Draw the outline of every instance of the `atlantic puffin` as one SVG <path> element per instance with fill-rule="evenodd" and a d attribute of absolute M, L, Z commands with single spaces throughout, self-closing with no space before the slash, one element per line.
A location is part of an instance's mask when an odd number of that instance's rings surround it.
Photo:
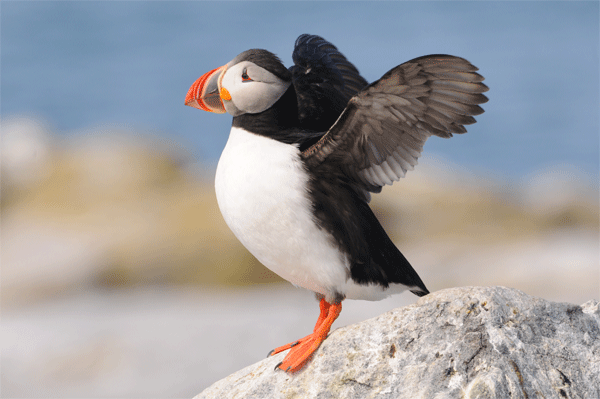
<path fill-rule="evenodd" d="M 312 334 L 273 350 L 270 355 L 291 349 L 278 368 L 291 373 L 301 370 L 327 336 L 332 324 L 340 314 L 343 299 L 379 300 L 407 289 L 420 297 L 430 293 L 412 266 L 390 239 L 369 207 L 370 195 L 397 181 L 416 165 L 426 140 L 433 135 L 445 138 L 467 131 L 464 126 L 475 123 L 473 116 L 485 112 L 478 104 L 486 103 L 487 88 L 477 68 L 463 58 L 438 54 L 419 57 L 395 67 L 370 85 L 334 45 L 319 36 L 303 34 L 296 40 L 292 56 L 294 65 L 287 69 L 277 56 L 267 50 L 255 49 L 244 51 L 228 63 L 201 76 L 189 89 L 184 104 L 209 112 L 233 115 L 232 128 L 216 169 L 215 187 L 219 208 L 228 226 L 245 247 L 264 265 L 294 285 L 313 291 L 319 300 L 320 313 Z"/>

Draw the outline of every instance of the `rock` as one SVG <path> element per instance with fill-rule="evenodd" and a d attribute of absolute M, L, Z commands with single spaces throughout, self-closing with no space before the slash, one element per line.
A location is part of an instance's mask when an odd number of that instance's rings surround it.
<path fill-rule="evenodd" d="M 388 312 L 378 317 L 333 331 L 306 367 L 294 376 L 274 369 L 287 352 L 282 353 L 245 368 L 214 384 L 198 395 L 195 399 L 254 398 L 428 398 L 436 399 L 457 398 L 509 398 L 513 399 L 554 398 L 600 399 L 600 313 L 598 301 L 591 301 L 581 306 L 564 303 L 555 303 L 529 296 L 518 290 L 501 287 L 462 287 L 435 292 L 420 299 L 415 304 Z"/>

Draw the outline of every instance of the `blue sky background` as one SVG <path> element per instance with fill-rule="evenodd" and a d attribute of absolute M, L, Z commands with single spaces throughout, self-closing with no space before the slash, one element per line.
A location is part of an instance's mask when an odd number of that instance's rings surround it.
<path fill-rule="evenodd" d="M 558 164 L 569 164 L 596 177 L 599 169 L 599 2 L 171 2 L 121 1 L 109 2 L 56 1 L 28 2 L 3 0 L 0 6 L 1 26 L 1 117 L 16 115 L 38 116 L 67 139 L 90 128 L 113 123 L 183 143 L 200 160 L 213 165 L 224 146 L 231 123 L 231 116 L 210 114 L 182 105 L 188 88 L 200 75 L 227 62 L 247 48 L 265 48 L 279 55 L 287 66 L 291 65 L 291 54 L 296 37 L 302 33 L 317 33 L 336 45 L 370 82 L 377 79 L 392 67 L 424 54 L 445 53 L 464 57 L 480 68 L 490 89 L 485 111 L 467 134 L 448 140 L 433 138 L 424 149 L 475 170 L 515 178 Z"/>

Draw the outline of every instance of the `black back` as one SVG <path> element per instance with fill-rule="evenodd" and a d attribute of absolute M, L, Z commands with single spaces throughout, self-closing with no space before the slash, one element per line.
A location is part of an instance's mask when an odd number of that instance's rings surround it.
<path fill-rule="evenodd" d="M 323 163 L 316 167 L 308 167 L 310 174 L 314 177 L 309 184 L 309 194 L 312 201 L 315 217 L 319 225 L 331 234 L 339 248 L 343 253 L 347 254 L 350 260 L 350 276 L 355 282 L 366 285 L 375 284 L 386 288 L 392 283 L 397 283 L 416 288 L 411 290 L 414 294 L 421 296 L 429 293 L 423 282 L 408 261 L 393 243 L 362 196 L 356 192 L 353 182 L 337 168 L 327 163 Z"/>

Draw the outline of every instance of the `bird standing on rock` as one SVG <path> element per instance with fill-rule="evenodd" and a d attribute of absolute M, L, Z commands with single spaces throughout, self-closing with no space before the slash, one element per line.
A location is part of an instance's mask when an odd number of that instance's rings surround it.
<path fill-rule="evenodd" d="M 288 69 L 269 51 L 258 49 L 244 51 L 227 64 L 203 75 L 189 89 L 184 104 L 211 112 L 232 114 L 233 120 L 230 136 L 217 166 L 215 184 L 217 200 L 225 221 L 242 244 L 264 265 L 293 284 L 314 291 L 320 301 L 320 314 L 311 335 L 273 350 L 272 354 L 291 349 L 278 368 L 294 373 L 304 366 L 323 341 L 341 310 L 343 298 L 377 300 L 407 290 L 421 297 L 429 292 L 414 269 L 392 242 L 369 207 L 370 193 L 379 193 L 383 186 L 397 181 L 416 165 L 426 139 L 432 135 L 448 138 L 454 133 L 466 133 L 465 125 L 476 123 L 473 116 L 485 112 L 479 105 L 486 102 L 484 79 L 467 60 L 449 55 L 428 55 L 411 60 L 388 71 L 381 79 L 369 84 L 335 46 L 318 36 L 303 34 L 296 41 L 293 53 L 294 65 Z"/>

